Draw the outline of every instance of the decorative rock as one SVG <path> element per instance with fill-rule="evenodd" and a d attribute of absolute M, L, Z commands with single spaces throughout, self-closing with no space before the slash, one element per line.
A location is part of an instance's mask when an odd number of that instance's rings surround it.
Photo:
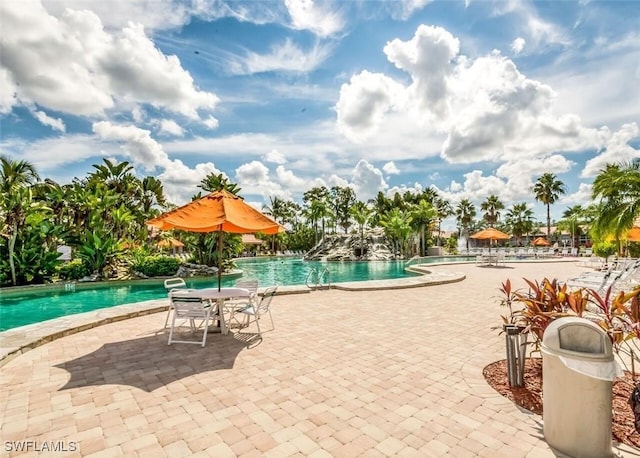
<path fill-rule="evenodd" d="M 178 269 L 176 276 L 179 277 L 187 278 L 199 276 L 208 276 L 217 275 L 217 268 L 208 266 L 189 263 L 183 263 Z"/>
<path fill-rule="evenodd" d="M 396 259 L 391 245 L 387 240 L 382 229 L 376 228 L 365 232 L 362 240 L 359 233 L 355 234 L 339 234 L 326 236 L 313 248 L 303 257 L 307 260 L 346 261 L 360 261 L 392 260 Z"/>

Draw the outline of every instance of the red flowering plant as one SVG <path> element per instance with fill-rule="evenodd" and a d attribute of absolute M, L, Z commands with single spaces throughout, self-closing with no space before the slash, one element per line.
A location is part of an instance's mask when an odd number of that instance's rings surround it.
<path fill-rule="evenodd" d="M 611 287 L 602 296 L 596 289 L 582 288 L 570 289 L 566 283 L 561 283 L 554 279 L 544 278 L 541 282 L 524 279 L 529 290 L 513 290 L 510 280 L 503 282 L 499 290 L 502 294 L 501 305 L 508 307 L 508 315 L 502 315 L 503 324 L 515 325 L 524 333 L 532 336 L 537 350 L 547 327 L 554 319 L 569 316 L 585 317 L 597 323 L 609 336 L 616 352 L 620 352 L 624 346 L 628 348 L 630 354 L 631 347 L 625 345 L 640 339 L 640 286 L 635 287 L 629 292 L 620 291 L 614 294 Z"/>
<path fill-rule="evenodd" d="M 500 291 L 503 296 L 500 304 L 508 308 L 509 314 L 502 316 L 504 324 L 512 324 L 521 328 L 521 332 L 533 335 L 536 348 L 538 348 L 545 330 L 552 321 L 558 318 L 566 316 L 577 316 L 582 317 L 587 309 L 588 301 L 588 293 L 581 288 L 570 292 L 566 284 L 561 284 L 555 279 L 544 278 L 541 282 L 524 279 L 529 287 L 528 291 L 513 290 L 509 278 L 501 286 Z M 522 308 L 515 309 L 516 304 L 521 304 Z"/>
<path fill-rule="evenodd" d="M 634 356 L 633 348 L 640 337 L 640 285 L 629 292 L 621 291 L 614 293 L 610 286 L 602 296 L 597 290 L 589 289 L 590 301 L 595 307 L 593 319 L 610 337 L 614 350 L 618 353 L 622 352 Z"/>

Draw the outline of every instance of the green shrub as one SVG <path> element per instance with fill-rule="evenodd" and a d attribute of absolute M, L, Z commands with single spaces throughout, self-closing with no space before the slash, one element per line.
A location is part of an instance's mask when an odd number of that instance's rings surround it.
<path fill-rule="evenodd" d="M 171 276 L 175 275 L 179 267 L 180 263 L 177 259 L 167 256 L 149 256 L 145 258 L 136 260 L 131 267 L 133 271 L 141 273 L 148 277 L 163 276 Z"/>
<path fill-rule="evenodd" d="M 82 278 L 90 274 L 89 268 L 87 267 L 81 259 L 75 259 L 57 267 L 58 275 L 61 279 L 66 280 L 77 280 Z"/>
<path fill-rule="evenodd" d="M 604 242 L 595 243 L 593 246 L 593 253 L 597 256 L 607 258 L 611 256 L 616 254 L 617 250 L 617 246 L 615 243 L 608 241 L 602 241 Z"/>

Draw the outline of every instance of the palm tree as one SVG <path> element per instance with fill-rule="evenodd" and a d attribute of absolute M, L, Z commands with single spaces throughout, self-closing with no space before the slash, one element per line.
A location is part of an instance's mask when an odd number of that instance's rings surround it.
<path fill-rule="evenodd" d="M 483 217 L 489 226 L 495 226 L 500 216 L 500 210 L 505 209 L 504 205 L 497 195 L 490 195 L 485 201 L 481 203 L 481 210 L 485 212 Z"/>
<path fill-rule="evenodd" d="M 442 245 L 441 244 L 441 225 L 442 221 L 453 214 L 453 210 L 452 206 L 450 202 L 438 196 L 433 203 L 437 211 L 438 223 L 438 246 Z"/>
<path fill-rule="evenodd" d="M 533 188 L 533 191 L 535 195 L 535 199 L 546 205 L 547 215 L 547 236 L 550 241 L 550 230 L 551 224 L 550 209 L 550 205 L 556 202 L 561 194 L 566 193 L 566 188 L 563 182 L 557 179 L 555 175 L 551 173 L 546 173 L 539 177 Z"/>
<path fill-rule="evenodd" d="M 201 180 L 201 183 L 197 186 L 208 192 L 215 192 L 219 191 L 224 190 L 232 194 L 237 195 L 242 189 L 235 183 L 231 183 L 228 178 L 221 173 L 217 175 L 213 173 L 210 173 Z"/>
<path fill-rule="evenodd" d="M 27 161 L 21 160 L 15 161 L 0 155 L 0 209 L 0 215 L 4 220 L 4 224 L 0 226 L 0 230 L 4 226 L 2 235 L 8 238 L 8 258 L 11 274 L 12 285 L 17 285 L 15 262 L 14 255 L 16 242 L 20 228 L 25 222 L 27 210 L 32 200 L 32 192 L 30 187 L 38 181 L 39 177 L 34 166 Z"/>
<path fill-rule="evenodd" d="M 405 243 L 411 231 L 411 219 L 408 215 L 396 208 L 395 208 L 380 217 L 380 225 L 385 228 L 385 232 L 388 237 L 393 240 L 396 253 L 404 255 L 405 249 Z"/>
<path fill-rule="evenodd" d="M 331 198 L 330 202 L 337 224 L 343 228 L 345 234 L 346 234 L 351 224 L 351 217 L 350 210 L 356 201 L 355 191 L 350 187 L 333 186 L 330 192 Z"/>
<path fill-rule="evenodd" d="M 521 240 L 523 235 L 529 233 L 533 228 L 533 211 L 527 207 L 526 203 L 522 203 L 520 204 L 514 204 L 511 209 L 509 209 L 505 217 L 506 224 L 510 231 L 518 240 L 518 245 L 522 245 Z"/>
<path fill-rule="evenodd" d="M 385 196 L 383 192 L 379 191 L 375 198 L 369 200 L 369 203 L 372 204 L 374 212 L 372 216 L 372 220 L 369 222 L 374 226 L 378 226 L 381 216 L 385 214 L 390 211 L 393 207 L 393 203 L 390 199 Z"/>
<path fill-rule="evenodd" d="M 581 205 L 575 205 L 577 206 L 568 207 L 563 213 L 563 220 L 558 224 L 560 225 L 568 230 L 571 234 L 571 246 L 572 248 L 576 246 L 575 241 L 576 235 L 579 235 L 581 232 L 581 225 L 585 212 Z"/>
<path fill-rule="evenodd" d="M 165 206 L 166 204 L 166 200 L 164 195 L 163 186 L 160 180 L 154 177 L 148 176 L 143 179 L 141 183 L 141 198 L 142 210 L 146 216 L 154 205 Z"/>
<path fill-rule="evenodd" d="M 287 208 L 284 200 L 276 196 L 272 198 L 270 195 L 269 200 L 271 205 L 263 204 L 262 209 L 264 213 L 272 217 L 276 222 L 283 223 L 286 217 Z M 272 251 L 275 252 L 276 250 L 276 239 L 278 234 L 272 234 Z"/>
<path fill-rule="evenodd" d="M 317 225 L 318 221 L 322 221 L 322 233 L 323 239 L 325 234 L 325 227 L 326 217 L 330 215 L 328 202 L 330 191 L 324 186 L 320 187 L 315 187 L 307 191 L 303 195 L 303 201 L 307 204 L 307 209 L 306 213 L 314 228 L 314 243 L 318 244 L 317 229 Z"/>
<path fill-rule="evenodd" d="M 356 201 L 350 209 L 349 211 L 359 227 L 360 239 L 360 257 L 363 253 L 364 241 L 364 228 L 372 213 L 372 211 L 364 202 L 360 201 Z"/>
<path fill-rule="evenodd" d="M 429 202 L 425 200 L 420 200 L 418 204 L 412 205 L 410 208 L 409 213 L 413 226 L 419 229 L 420 233 L 421 247 L 421 256 L 425 256 L 426 248 L 426 236 L 425 238 L 426 229 L 430 227 L 438 215 L 438 210 Z"/>
<path fill-rule="evenodd" d="M 468 237 L 471 225 L 476 215 L 476 209 L 469 199 L 462 199 L 457 206 L 455 210 L 456 219 L 458 223 L 460 235 L 466 235 L 466 248 L 468 252 L 469 246 L 469 242 Z"/>
<path fill-rule="evenodd" d="M 622 233 L 633 226 L 634 222 L 640 215 L 640 158 L 629 163 L 609 164 L 601 171 L 594 181 L 592 191 L 592 196 L 594 200 L 600 199 L 600 211 L 594 223 L 596 230 L 602 233 L 614 233 L 618 239 Z"/>

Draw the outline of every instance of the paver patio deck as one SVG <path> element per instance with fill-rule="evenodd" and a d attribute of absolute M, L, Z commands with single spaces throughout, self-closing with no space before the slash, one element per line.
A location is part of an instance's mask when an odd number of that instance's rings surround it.
<path fill-rule="evenodd" d="M 195 345 L 167 345 L 167 334 L 162 330 L 165 313 L 156 313 L 100 326 L 54 340 L 14 358 L 0 368 L 0 430 L 3 454 L 17 457 L 16 441 L 32 441 L 29 456 L 37 456 L 32 448 L 55 445 L 76 449 L 60 456 L 111 456 L 320 457 L 392 456 L 441 457 L 560 457 L 544 442 L 541 417 L 522 410 L 487 386 L 481 371 L 488 364 L 504 357 L 504 340 L 493 327 L 500 324 L 497 287 L 507 278 L 522 286 L 522 277 L 541 280 L 544 276 L 566 279 L 583 271 L 576 263 L 514 263 L 501 268 L 484 268 L 469 264 L 433 268 L 463 272 L 467 279 L 457 283 L 405 289 L 374 291 L 316 291 L 309 294 L 277 296 L 271 305 L 276 329 L 256 345 L 247 345 L 247 339 L 237 335 L 210 334 L 205 349 Z M 640 456 L 640 452 L 627 447 L 616 447 L 617 456 Z"/>

